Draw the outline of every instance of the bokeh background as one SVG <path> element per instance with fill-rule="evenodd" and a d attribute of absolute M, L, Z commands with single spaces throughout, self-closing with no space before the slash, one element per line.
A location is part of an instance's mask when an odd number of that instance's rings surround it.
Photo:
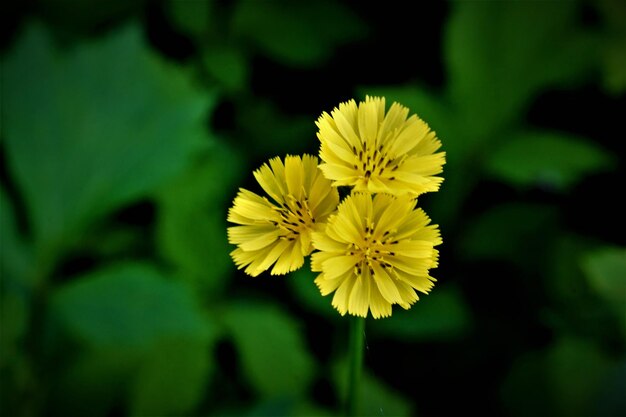
<path fill-rule="evenodd" d="M 395 309 L 392 318 L 367 322 L 362 414 L 378 416 L 445 416 L 470 412 L 509 416 L 626 416 L 626 256 L 624 186 L 626 59 L 626 3 L 620 0 L 427 2 L 411 7 L 405 2 L 237 0 L 233 1 L 34 0 L 3 5 L 1 32 L 2 88 L 0 150 L 0 320 L 0 412 L 8 416 L 68 415 L 331 416 L 339 414 L 345 386 L 347 323 L 317 291 L 307 267 L 286 277 L 247 277 L 233 267 L 226 238 L 226 212 L 239 187 L 260 191 L 251 173 L 270 157 L 318 151 L 314 120 L 343 101 L 377 94 L 406 105 L 436 129 L 447 155 L 442 189 L 419 198 L 421 204 L 442 230 L 444 241 L 435 289 L 408 311 Z"/>

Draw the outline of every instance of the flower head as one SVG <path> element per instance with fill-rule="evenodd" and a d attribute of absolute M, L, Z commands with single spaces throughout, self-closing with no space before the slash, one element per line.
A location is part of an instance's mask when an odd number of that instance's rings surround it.
<path fill-rule="evenodd" d="M 245 189 L 240 189 L 228 214 L 228 221 L 239 225 L 227 228 L 229 243 L 237 245 L 236 249 L 230 253 L 239 269 L 244 268 L 249 275 L 256 276 L 272 267 L 271 274 L 285 274 L 302 266 L 306 255 L 312 252 L 311 232 L 321 226 L 331 212 L 335 210 L 338 203 L 338 193 L 319 171 L 317 158 L 309 155 L 302 156 L 286 156 L 284 163 L 277 156 L 254 172 L 254 176 L 265 192 L 272 198 L 274 202 Z"/>
<path fill-rule="evenodd" d="M 385 115 L 385 99 L 367 96 L 365 102 L 360 102 L 358 106 L 354 100 L 342 103 L 329 114 L 325 112 L 321 115 L 316 123 L 319 129 L 317 135 L 321 142 L 320 157 L 323 162 L 320 167 L 326 177 L 332 181 L 334 186 L 353 186 L 355 191 L 401 195 L 407 194 L 414 197 L 424 193 L 438 190 L 443 179 L 435 175 L 442 173 L 442 167 L 445 162 L 445 152 L 434 153 L 442 146 L 435 134 L 424 121 L 415 115 L 408 116 L 409 110 L 398 103 L 393 103 Z"/>
<path fill-rule="evenodd" d="M 312 254 L 312 270 L 320 273 L 315 281 L 323 296 L 335 292 L 332 304 L 343 315 L 367 316 L 369 310 L 374 318 L 391 316 L 392 304 L 398 304 L 407 310 L 418 298 L 416 290 L 427 294 L 435 281 L 429 274 L 429 269 L 437 267 L 438 251 L 433 247 L 442 243 L 437 225 L 429 225 L 430 220 L 422 210 L 416 207 L 416 200 L 407 196 L 397 197 L 385 194 L 372 195 L 365 193 L 356 193 L 346 198 L 339 206 L 338 211 L 329 218 L 324 232 L 313 232 L 313 245 L 319 251 Z"/>

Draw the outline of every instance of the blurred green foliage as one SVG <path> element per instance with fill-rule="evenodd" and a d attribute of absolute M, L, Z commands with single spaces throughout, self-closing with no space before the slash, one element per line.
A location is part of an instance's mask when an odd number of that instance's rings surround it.
<path fill-rule="evenodd" d="M 2 44 L 2 102 L 0 150 L 0 415 L 82 415 L 337 416 L 345 393 L 346 322 L 319 293 L 307 267 L 285 277 L 264 276 L 253 279 L 236 270 L 228 254 L 226 212 L 239 186 L 259 191 L 250 173 L 269 157 L 288 153 L 317 152 L 314 121 L 341 101 L 370 94 L 401 102 L 429 123 L 441 139 L 448 158 L 441 192 L 419 198 L 444 237 L 436 287 L 408 311 L 397 309 L 389 319 L 368 322 L 361 410 L 364 415 L 453 415 L 473 408 L 498 415 L 622 415 L 626 413 L 626 248 L 623 236 L 623 154 L 620 147 L 626 78 L 626 8 L 620 0 L 549 2 L 449 2 L 414 17 L 400 1 L 381 8 L 357 2 L 295 2 L 284 0 L 87 2 L 72 0 L 48 0 L 8 8 Z"/>

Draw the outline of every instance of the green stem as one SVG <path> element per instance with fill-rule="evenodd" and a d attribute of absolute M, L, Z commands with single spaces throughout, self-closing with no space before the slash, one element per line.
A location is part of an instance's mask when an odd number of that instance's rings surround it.
<path fill-rule="evenodd" d="M 364 331 L 365 327 L 365 318 L 359 317 L 350 317 L 350 347 L 348 391 L 346 406 L 346 416 L 349 417 L 357 416 L 358 407 L 360 396 L 359 386 L 361 381 L 361 376 L 363 364 Z"/>

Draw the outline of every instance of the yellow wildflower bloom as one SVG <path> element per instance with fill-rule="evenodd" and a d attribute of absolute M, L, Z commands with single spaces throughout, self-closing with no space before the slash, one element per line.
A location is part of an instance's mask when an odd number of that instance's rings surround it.
<path fill-rule="evenodd" d="M 230 253 L 239 270 L 245 267 L 245 272 L 252 276 L 256 276 L 272 267 L 271 275 L 284 274 L 297 269 L 303 265 L 305 256 L 312 252 L 311 232 L 319 227 L 336 208 L 338 203 L 338 193 L 318 169 L 318 158 L 305 154 L 302 158 L 298 156 L 286 156 L 284 163 L 277 156 L 254 172 L 254 176 L 265 192 L 272 198 L 274 202 L 245 189 L 240 189 L 228 214 L 228 221 L 239 225 L 228 228 L 228 238 L 230 243 L 238 246 Z"/>
<path fill-rule="evenodd" d="M 329 114 L 325 112 L 321 115 L 316 123 L 318 130 L 317 136 L 321 142 L 320 157 L 323 162 L 320 167 L 326 177 L 332 181 L 334 186 L 353 186 L 355 191 L 401 195 L 407 194 L 414 197 L 424 193 L 438 190 L 443 178 L 435 176 L 441 173 L 445 160 L 445 152 L 434 153 L 442 146 L 435 134 L 424 121 L 415 115 L 408 117 L 409 109 L 397 103 L 393 103 L 385 115 L 385 99 L 367 96 L 365 102 L 360 102 L 358 106 L 354 100 L 342 103 Z"/>
<path fill-rule="evenodd" d="M 325 231 L 313 233 L 313 245 L 318 251 L 313 253 L 311 264 L 313 272 L 321 272 L 314 281 L 324 296 L 334 292 L 332 304 L 342 315 L 348 314 L 364 317 L 370 312 L 374 318 L 391 316 L 393 303 L 407 309 L 418 299 L 417 291 L 428 293 L 436 280 L 429 275 L 429 269 L 437 267 L 438 261 L 438 251 L 433 247 L 442 243 L 437 225 L 429 225 L 430 220 L 423 210 L 416 208 L 416 200 L 407 196 L 397 197 L 386 194 L 371 195 L 366 193 L 355 193 L 345 198 L 339 206 L 338 211 L 328 219 Z"/>

